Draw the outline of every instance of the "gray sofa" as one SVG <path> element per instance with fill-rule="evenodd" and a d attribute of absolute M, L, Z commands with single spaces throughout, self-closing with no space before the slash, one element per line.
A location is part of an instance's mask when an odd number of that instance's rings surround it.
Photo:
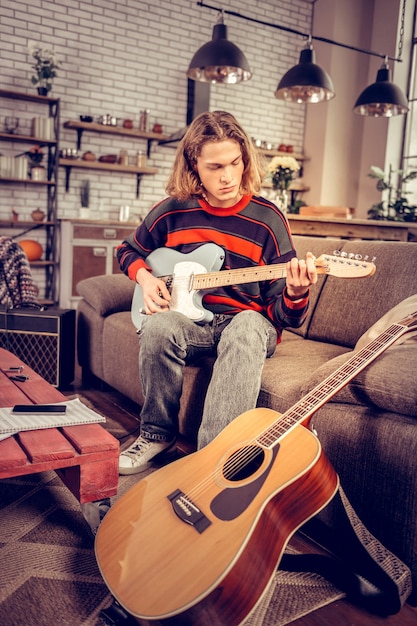
<path fill-rule="evenodd" d="M 390 348 L 313 415 L 313 424 L 323 447 L 338 473 L 349 500 L 368 529 L 411 568 L 413 576 L 413 592 L 408 601 L 417 603 L 417 342 L 407 342 Z M 382 316 L 401 301 L 417 293 L 417 244 L 374 241 L 355 241 L 295 236 L 294 241 L 300 257 L 310 250 L 317 256 L 338 250 L 374 258 L 377 269 L 374 276 L 360 279 L 342 279 L 331 276 L 320 276 L 318 284 L 311 289 L 311 302 L 307 320 L 300 329 L 286 330 L 274 356 L 265 363 L 258 404 L 283 413 L 350 356 L 359 338 Z M 139 340 L 129 315 L 134 285 L 123 275 L 90 277 L 80 282 L 77 288 L 82 298 L 78 306 L 78 358 L 85 374 L 92 374 L 140 405 L 143 399 L 139 381 L 138 364 Z M 194 444 L 206 388 L 210 378 L 211 362 L 207 360 L 186 369 L 180 415 L 180 432 Z M 325 524 L 337 523 L 331 503 L 319 515 Z"/>

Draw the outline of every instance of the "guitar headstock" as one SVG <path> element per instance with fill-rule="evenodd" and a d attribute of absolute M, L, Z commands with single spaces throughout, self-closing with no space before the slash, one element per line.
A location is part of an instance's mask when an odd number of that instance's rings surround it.
<path fill-rule="evenodd" d="M 402 319 L 398 322 L 397 323 L 406 327 L 410 330 L 413 330 L 415 326 L 416 328 L 417 326 L 417 311 L 411 313 Z"/>
<path fill-rule="evenodd" d="M 341 278 L 361 278 L 371 276 L 375 273 L 376 269 L 374 262 L 365 260 L 359 255 L 344 255 L 341 253 L 331 255 L 323 254 L 315 259 L 315 265 L 319 274 L 325 274 Z"/>

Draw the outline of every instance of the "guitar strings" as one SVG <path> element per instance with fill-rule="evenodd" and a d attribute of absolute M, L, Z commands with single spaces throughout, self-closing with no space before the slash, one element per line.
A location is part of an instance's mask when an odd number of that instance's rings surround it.
<path fill-rule="evenodd" d="M 266 451 L 268 448 L 260 444 L 259 440 L 269 432 L 279 427 L 282 431 L 281 436 L 286 434 L 290 431 L 283 429 L 284 422 L 290 421 L 290 411 L 282 415 L 264 430 L 259 436 L 248 441 L 235 453 L 232 452 L 222 467 L 227 466 L 227 476 L 223 475 L 226 479 L 231 480 L 247 465 L 254 461 L 260 451 Z M 214 472 L 185 494 L 185 497 L 192 499 L 197 497 L 204 493 L 206 486 L 211 484 L 216 473 Z M 280 441 L 275 435 L 273 439 L 275 443 L 269 449 L 273 448 Z M 293 422 L 290 426 L 296 426 Z"/>
<path fill-rule="evenodd" d="M 304 421 L 321 406 L 332 391 L 333 395 L 348 382 L 351 378 L 368 364 L 370 357 L 375 358 L 408 329 L 393 323 L 393 325 L 362 349 L 293 406 L 270 425 L 254 439 L 245 443 L 241 449 L 235 453 L 231 453 L 227 461 L 233 459 L 227 466 L 229 480 L 233 477 L 248 463 L 254 460 L 261 450 L 268 449 L 268 446 L 263 446 L 259 443 L 268 433 L 274 436 L 270 443 L 269 449 L 273 448 L 283 436 L 289 433 L 291 429 Z M 206 485 L 211 484 L 211 479 L 215 476 L 214 472 L 184 496 L 192 499 L 204 492 Z M 277 439 L 278 432 L 281 431 Z"/>
<path fill-rule="evenodd" d="M 264 266 L 250 266 L 246 268 L 242 268 L 227 270 L 226 269 L 215 272 L 208 272 L 196 273 L 192 272 L 187 275 L 179 275 L 175 278 L 175 266 L 173 275 L 176 282 L 183 283 L 188 283 L 188 290 L 190 290 L 190 282 L 193 277 L 197 283 L 200 281 L 206 283 L 213 280 L 212 284 L 202 286 L 198 285 L 194 289 L 206 289 L 221 286 L 240 284 L 251 282 L 262 281 L 270 279 L 278 279 L 286 277 L 286 264 L 281 263 Z M 355 260 L 335 256 L 326 256 L 326 264 L 322 265 L 315 258 L 317 272 L 333 275 L 337 277 L 347 277 L 350 275 L 357 277 L 362 274 L 357 272 L 361 267 L 363 276 L 368 275 L 372 270 L 374 265 L 365 261 Z M 227 276 L 228 280 L 224 282 Z"/>

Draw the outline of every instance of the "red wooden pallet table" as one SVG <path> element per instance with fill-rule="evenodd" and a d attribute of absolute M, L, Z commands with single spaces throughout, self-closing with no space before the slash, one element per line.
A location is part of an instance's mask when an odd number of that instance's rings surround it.
<path fill-rule="evenodd" d="M 25 475 L 50 470 L 54 470 L 82 505 L 104 500 L 116 495 L 118 484 L 118 472 L 119 442 L 98 423 L 65 427 L 23 431 L 0 441 L 0 479 Z M 42 404 L 66 401 L 66 397 L 11 353 L 4 349 L 0 349 L 0 407 L 8 407 L 17 404 Z M 30 377 L 24 381 L 10 380 L 14 373 L 7 370 L 24 365 L 21 374 Z"/>

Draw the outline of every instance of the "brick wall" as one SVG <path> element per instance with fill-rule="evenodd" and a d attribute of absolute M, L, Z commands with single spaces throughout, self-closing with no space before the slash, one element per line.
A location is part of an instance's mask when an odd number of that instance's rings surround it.
<path fill-rule="evenodd" d="M 2 0 L 0 7 L 1 88 L 36 93 L 30 82 L 31 72 L 28 45 L 30 41 L 54 48 L 62 64 L 51 95 L 61 98 L 60 148 L 76 146 L 76 132 L 63 129 L 62 123 L 83 114 L 98 116 L 109 113 L 121 119 L 131 118 L 137 128 L 141 109 L 150 109 L 151 127 L 155 121 L 162 124 L 164 133 L 169 134 L 182 128 L 186 121 L 187 67 L 198 47 L 210 40 L 218 13 L 198 6 L 193 0 L 163 0 L 141 1 L 126 0 L 73 2 L 69 0 Z M 304 108 L 277 100 L 273 95 L 279 79 L 297 60 L 304 42 L 302 38 L 231 16 L 225 16 L 229 38 L 244 51 L 253 72 L 251 81 L 233 86 L 215 85 L 211 87 L 210 109 L 226 109 L 235 114 L 251 136 L 276 144 L 292 143 L 297 151 L 303 150 Z M 58 216 L 62 218 L 78 217 L 80 181 L 90 179 L 92 218 L 117 219 L 120 205 L 130 205 L 132 215 L 144 215 L 154 202 L 164 197 L 164 188 L 175 152 L 170 148 L 154 145 L 148 164 L 159 168 L 159 174 L 142 179 L 140 197 L 136 199 L 136 176 L 109 174 L 72 170 L 70 190 L 65 192 L 65 169 L 59 171 Z M 228 3 L 227 8 L 252 17 L 309 32 L 311 4 L 303 0 L 242 0 Z M 0 219 L 7 219 L 13 206 L 23 219 L 36 207 L 44 208 L 45 193 L 29 187 L 21 188 L 3 184 L 0 196 Z M 121 148 L 127 149 L 132 163 L 137 150 L 145 148 L 145 144 L 94 134 L 83 134 L 82 152 L 90 149 L 98 156 L 118 153 Z M 14 106 L 23 128 L 31 117 L 42 114 L 33 105 L 19 102 Z M 0 151 L 6 155 L 27 148 L 1 143 Z M 0 129 L 3 125 L 9 102 L 1 100 Z"/>
<path fill-rule="evenodd" d="M 165 133 L 172 133 L 185 125 L 187 80 L 185 73 L 194 52 L 210 39 L 217 12 L 197 6 L 196 2 L 181 0 L 130 1 L 124 0 L 94 2 L 90 0 L 81 2 L 36 0 L 24 1 L 2 0 L 0 8 L 0 44 L 2 68 L 1 88 L 33 92 L 27 43 L 33 41 L 53 47 L 63 62 L 51 94 L 61 98 L 61 122 L 86 114 L 98 115 L 110 113 L 121 119 L 132 118 L 137 127 L 141 108 L 150 108 L 152 120 L 162 124 Z M 274 143 L 292 143 L 298 151 L 303 148 L 304 108 L 279 102 L 273 94 L 282 74 L 296 62 L 303 43 L 302 39 L 275 29 L 226 15 L 229 38 L 244 51 L 253 72 L 251 81 L 233 86 L 217 85 L 211 87 L 210 109 L 227 109 L 237 116 L 251 135 Z M 104 217 L 116 217 L 120 204 L 129 204 L 135 213 L 144 214 L 164 193 L 164 186 L 173 157 L 173 150 L 156 146 L 149 164 L 159 168 L 159 175 L 142 179 L 140 199 L 135 198 L 136 177 L 72 170 L 70 192 L 64 193 L 65 171 L 60 170 L 59 217 L 76 217 L 79 205 L 79 183 L 88 176 L 91 183 L 92 209 Z M 301 0 L 242 1 L 229 8 L 260 20 L 276 22 L 308 33 L 311 5 Z M 98 155 L 115 153 L 126 147 L 132 160 L 137 150 L 145 146 L 99 135 L 84 134 L 82 150 L 91 150 Z M 31 190 L 23 195 L 10 188 L 4 195 L 3 186 L 0 203 L 1 215 L 9 213 L 11 204 L 19 211 L 26 212 L 42 204 L 42 195 Z M 61 123 L 60 147 L 75 147 L 76 132 L 63 130 Z M 1 144 L 2 153 L 7 154 L 7 144 Z M 0 114 L 1 126 L 6 113 L 3 109 Z M 29 105 L 19 104 L 18 109 L 27 110 Z"/>

